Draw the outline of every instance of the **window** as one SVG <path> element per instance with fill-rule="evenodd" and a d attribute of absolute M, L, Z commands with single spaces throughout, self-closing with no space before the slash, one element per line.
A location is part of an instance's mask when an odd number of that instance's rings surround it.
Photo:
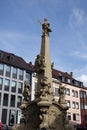
<path fill-rule="evenodd" d="M 74 83 L 76 86 L 79 86 L 79 82 L 75 80 Z"/>
<path fill-rule="evenodd" d="M 67 82 L 70 83 L 71 83 L 71 79 L 67 78 Z"/>
<path fill-rule="evenodd" d="M 7 65 L 6 66 L 6 76 L 9 77 L 10 77 L 11 69 L 11 67 Z"/>
<path fill-rule="evenodd" d="M 4 58 L 3 57 L 3 53 L 1 51 L 0 53 L 0 59 Z"/>
<path fill-rule="evenodd" d="M 15 107 L 15 95 L 11 95 L 11 99 L 10 97 L 11 101 L 10 99 L 10 105 L 11 107 Z"/>
<path fill-rule="evenodd" d="M 79 109 L 79 103 L 74 101 L 72 102 L 73 108 L 74 109 Z"/>
<path fill-rule="evenodd" d="M 84 92 L 84 98 L 86 98 L 86 92 Z"/>
<path fill-rule="evenodd" d="M 86 123 L 87 121 L 87 114 L 83 116 L 86 116 L 84 118 Z"/>
<path fill-rule="evenodd" d="M 85 110 L 87 110 L 87 102 L 85 105 Z"/>
<path fill-rule="evenodd" d="M 73 120 L 76 121 L 76 114 L 74 112 L 73 116 Z"/>
<path fill-rule="evenodd" d="M 0 75 L 3 75 L 4 69 L 4 65 L 2 64 L 0 64 Z"/>
<path fill-rule="evenodd" d="M 62 76 L 62 82 L 66 81 L 65 80 L 65 77 Z"/>
<path fill-rule="evenodd" d="M 12 54 L 9 56 L 9 60 L 12 62 L 14 62 L 15 59 L 14 54 Z"/>
<path fill-rule="evenodd" d="M 76 102 L 76 109 L 79 109 L 79 104 L 80 103 Z"/>
<path fill-rule="evenodd" d="M 23 80 L 23 70 L 19 69 L 19 80 Z"/>
<path fill-rule="evenodd" d="M 79 86 L 82 87 L 83 87 L 83 82 L 79 82 Z"/>
<path fill-rule="evenodd" d="M 60 88 L 55 88 L 55 96 L 59 96 L 59 94 L 58 89 Z"/>
<path fill-rule="evenodd" d="M 70 89 L 69 88 L 65 88 L 65 93 L 66 95 L 70 95 Z"/>
<path fill-rule="evenodd" d="M 83 98 L 84 97 L 83 92 L 82 90 L 80 93 L 80 98 Z"/>
<path fill-rule="evenodd" d="M 2 119 L 1 119 L 4 125 L 5 123 L 6 125 L 7 115 L 7 109 L 2 109 Z"/>
<path fill-rule="evenodd" d="M 67 106 L 70 108 L 71 107 L 70 100 L 66 100 Z"/>
<path fill-rule="evenodd" d="M 79 119 L 79 114 L 73 113 L 73 119 L 74 121 L 78 121 Z"/>
<path fill-rule="evenodd" d="M 30 74 L 28 73 L 26 73 L 26 82 L 29 83 L 30 83 Z"/>
<path fill-rule="evenodd" d="M 6 79 L 5 80 L 5 85 L 4 88 L 5 86 L 4 90 L 6 91 L 9 91 L 10 84 L 10 80 Z"/>
<path fill-rule="evenodd" d="M 68 119 L 71 120 L 71 113 L 69 111 L 67 114 Z"/>
<path fill-rule="evenodd" d="M 12 92 L 16 92 L 16 81 L 12 81 L 11 90 Z"/>
<path fill-rule="evenodd" d="M 75 109 L 75 102 L 73 100 L 72 105 L 73 109 Z"/>
<path fill-rule="evenodd" d="M 72 96 L 74 97 L 78 97 L 78 91 L 72 90 Z"/>
<path fill-rule="evenodd" d="M 80 103 L 81 110 L 82 109 L 84 109 L 84 103 Z"/>
<path fill-rule="evenodd" d="M 12 77 L 16 79 L 17 77 L 17 68 L 13 67 L 13 70 Z"/>
<path fill-rule="evenodd" d="M 22 93 L 23 85 L 23 83 L 19 82 L 18 85 L 18 93 Z"/>
<path fill-rule="evenodd" d="M 76 96 L 77 98 L 78 96 L 78 92 L 77 90 L 75 94 Z"/>
<path fill-rule="evenodd" d="M 9 125 L 12 126 L 14 125 L 16 116 L 16 111 L 14 110 L 10 110 L 9 115 Z"/>
<path fill-rule="evenodd" d="M 75 92 L 76 91 L 72 90 L 72 96 L 75 97 Z"/>
<path fill-rule="evenodd" d="M 21 107 L 20 106 L 22 102 L 22 98 L 23 97 L 19 96 L 17 98 L 17 107 Z"/>
<path fill-rule="evenodd" d="M 3 101 L 3 106 L 8 106 L 8 94 L 4 94 Z"/>
<path fill-rule="evenodd" d="M 84 91 L 80 91 L 80 97 L 82 98 L 86 98 L 86 92 Z"/>
<path fill-rule="evenodd" d="M 4 79 L 0 78 L 0 90 L 2 90 L 2 86 L 3 80 Z"/>

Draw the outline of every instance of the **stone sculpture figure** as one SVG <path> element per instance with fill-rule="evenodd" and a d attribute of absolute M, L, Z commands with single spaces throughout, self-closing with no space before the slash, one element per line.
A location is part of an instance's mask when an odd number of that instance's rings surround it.
<path fill-rule="evenodd" d="M 45 65 L 45 58 L 38 54 L 36 59 L 35 62 L 35 70 L 37 73 L 41 73 L 42 70 L 43 72 Z"/>
<path fill-rule="evenodd" d="M 25 81 L 24 89 L 23 93 L 24 99 L 22 100 L 26 101 L 29 101 L 30 99 L 31 92 L 30 91 L 30 85 Z"/>
<path fill-rule="evenodd" d="M 58 102 L 63 105 L 64 104 L 66 104 L 65 99 L 65 94 L 64 93 L 65 87 L 63 86 L 62 85 L 60 82 L 58 93 L 59 91 L 59 101 Z"/>
<path fill-rule="evenodd" d="M 25 81 L 24 85 L 23 98 L 24 96 L 23 101 L 20 107 L 22 110 L 26 108 L 27 108 L 28 104 L 29 105 L 31 93 L 30 90 L 30 85 Z"/>
<path fill-rule="evenodd" d="M 46 18 L 44 20 L 44 24 L 42 24 L 42 29 L 44 34 L 49 34 L 49 32 L 52 32 L 50 28 L 50 24 Z"/>

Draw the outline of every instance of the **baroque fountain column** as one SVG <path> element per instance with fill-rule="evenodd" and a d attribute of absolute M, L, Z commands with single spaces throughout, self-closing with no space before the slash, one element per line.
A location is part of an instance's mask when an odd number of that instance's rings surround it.
<path fill-rule="evenodd" d="M 64 90 L 64 88 L 61 83 L 59 86 L 59 101 L 55 101 L 54 98 L 53 88 L 52 81 L 52 67 L 50 59 L 50 48 L 49 33 L 51 32 L 50 25 L 50 24 L 47 19 L 44 19 L 44 23 L 40 25 L 42 26 L 42 32 L 41 47 L 40 54 L 37 55 L 35 62 L 35 69 L 37 76 L 37 86 L 35 90 L 35 98 L 32 102 L 30 99 L 31 92 L 30 91 L 30 85 L 25 82 L 24 90 L 23 94 L 24 98 L 21 106 L 20 107 L 22 111 L 23 116 L 21 117 L 20 124 L 16 124 L 13 128 L 13 130 L 73 130 L 73 128 L 69 123 L 68 119 L 66 119 L 66 113 L 68 108 L 65 101 Z"/>
<path fill-rule="evenodd" d="M 44 23 L 42 25 L 42 37 L 41 46 L 41 50 L 39 55 L 37 55 L 37 57 L 35 61 L 35 68 L 37 75 L 38 79 L 37 86 L 36 94 L 34 95 L 36 95 L 36 99 L 38 99 L 38 98 L 42 101 L 49 101 L 49 102 L 53 100 L 53 94 L 52 79 L 52 67 L 50 59 L 50 46 L 49 35 L 50 31 L 51 33 L 50 24 L 47 19 L 44 19 Z"/>
<path fill-rule="evenodd" d="M 37 57 L 35 61 L 35 70 L 37 74 L 38 81 L 37 82 L 37 88 L 35 94 L 35 98 L 38 102 L 38 105 L 40 109 L 41 114 L 40 115 L 41 122 L 39 126 L 39 129 L 49 129 L 48 114 L 49 108 L 52 103 L 52 102 L 54 98 L 53 90 L 52 81 L 52 67 L 50 59 L 50 48 L 49 33 L 51 32 L 50 25 L 50 24 L 47 19 L 44 19 L 44 23 L 42 25 L 42 35 L 41 48 L 40 53 Z"/>

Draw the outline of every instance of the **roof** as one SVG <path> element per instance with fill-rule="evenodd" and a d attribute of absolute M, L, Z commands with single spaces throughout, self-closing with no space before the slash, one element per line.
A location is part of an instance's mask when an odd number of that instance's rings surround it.
<path fill-rule="evenodd" d="M 0 62 L 10 65 L 23 69 L 30 71 L 33 71 L 33 68 L 30 63 L 28 64 L 24 59 L 20 57 L 15 55 L 15 54 L 10 53 L 0 50 Z"/>
<path fill-rule="evenodd" d="M 59 79 L 58 78 L 58 77 L 63 76 L 70 79 L 74 79 L 71 74 L 67 73 L 68 72 L 64 72 L 54 69 L 53 68 L 52 74 L 53 78 Z"/>

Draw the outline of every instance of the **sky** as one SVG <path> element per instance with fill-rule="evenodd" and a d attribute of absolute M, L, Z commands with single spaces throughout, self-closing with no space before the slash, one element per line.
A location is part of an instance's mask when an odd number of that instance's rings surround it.
<path fill-rule="evenodd" d="M 86 86 L 87 88 L 87 0 L 0 0 L 0 50 L 6 51 L 7 52 L 12 53 L 23 58 L 27 63 L 31 61 L 33 65 L 37 54 L 41 53 L 40 52 L 42 31 L 41 26 L 38 22 L 39 19 L 43 24 L 45 17 L 49 20 L 52 31 L 50 34 L 50 46 L 51 62 L 54 62 L 54 68 L 61 71 L 68 72 L 68 73 L 73 72 L 73 76 L 78 80 L 82 81 L 85 87 Z"/>

